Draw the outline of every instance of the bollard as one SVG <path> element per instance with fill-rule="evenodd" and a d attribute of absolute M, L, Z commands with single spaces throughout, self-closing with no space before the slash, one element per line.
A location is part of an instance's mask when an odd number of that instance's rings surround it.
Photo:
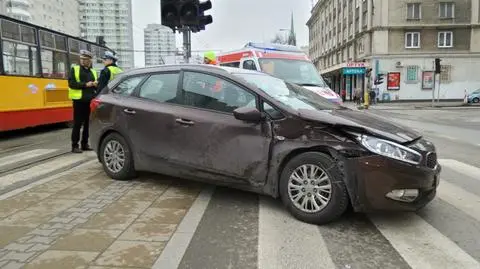
<path fill-rule="evenodd" d="M 369 93 L 366 89 L 364 92 L 364 108 L 367 109 L 369 108 Z"/>

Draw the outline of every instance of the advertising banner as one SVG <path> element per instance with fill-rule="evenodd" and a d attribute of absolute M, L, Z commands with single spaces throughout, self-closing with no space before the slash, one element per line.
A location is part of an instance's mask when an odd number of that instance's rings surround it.
<path fill-rule="evenodd" d="M 434 83 L 434 72 L 432 71 L 423 71 L 422 74 L 422 89 L 433 89 Z"/>
<path fill-rule="evenodd" d="M 399 90 L 400 88 L 400 72 L 389 72 L 387 76 L 387 90 Z"/>

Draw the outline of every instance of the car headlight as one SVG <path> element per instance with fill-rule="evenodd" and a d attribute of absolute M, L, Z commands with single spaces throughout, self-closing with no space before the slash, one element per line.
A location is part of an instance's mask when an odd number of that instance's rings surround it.
<path fill-rule="evenodd" d="M 414 150 L 394 142 L 370 136 L 364 135 L 360 135 L 358 139 L 362 145 L 370 151 L 374 153 L 394 159 L 417 165 L 422 161 L 422 155 Z"/>

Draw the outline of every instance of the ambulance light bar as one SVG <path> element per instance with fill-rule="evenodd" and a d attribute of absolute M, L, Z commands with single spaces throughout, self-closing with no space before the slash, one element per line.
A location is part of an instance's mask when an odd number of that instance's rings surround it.
<path fill-rule="evenodd" d="M 252 48 L 266 50 L 277 51 L 296 52 L 302 53 L 304 52 L 300 49 L 296 47 L 291 45 L 274 44 L 262 43 L 258 43 L 250 42 L 245 45 L 245 48 Z"/>

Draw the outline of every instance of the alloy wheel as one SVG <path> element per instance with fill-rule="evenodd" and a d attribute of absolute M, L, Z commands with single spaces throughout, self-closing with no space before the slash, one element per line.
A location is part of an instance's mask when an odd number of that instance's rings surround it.
<path fill-rule="evenodd" d="M 108 170 L 113 173 L 119 173 L 123 168 L 125 164 L 125 151 L 122 145 L 122 144 L 115 140 L 111 140 L 106 144 L 103 155 L 103 159 Z"/>
<path fill-rule="evenodd" d="M 331 199 L 332 189 L 331 181 L 327 173 L 320 166 L 312 164 L 305 164 L 296 168 L 289 177 L 288 184 L 288 191 L 289 199 L 291 200 L 295 207 L 304 212 L 309 213 L 316 213 L 322 211 L 327 206 Z"/>

